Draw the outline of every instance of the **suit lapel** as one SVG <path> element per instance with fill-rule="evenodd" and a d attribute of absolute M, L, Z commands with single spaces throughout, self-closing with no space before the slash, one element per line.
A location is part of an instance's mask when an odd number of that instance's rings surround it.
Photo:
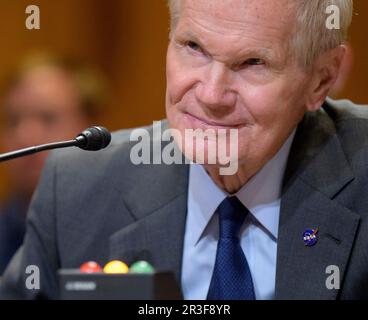
<path fill-rule="evenodd" d="M 123 193 L 124 207 L 129 211 L 135 222 L 119 230 L 109 238 L 110 250 L 110 259 L 117 259 L 125 261 L 130 264 L 139 260 L 145 260 L 153 264 L 156 270 L 174 272 L 179 283 L 180 279 L 182 257 L 187 208 L 187 196 L 189 165 L 171 165 L 162 164 L 158 165 L 149 165 L 131 166 L 129 170 L 124 170 L 124 178 L 121 182 Z M 152 137 L 155 141 L 161 137 Z M 167 124 L 163 123 L 165 130 Z"/>
<path fill-rule="evenodd" d="M 342 281 L 359 224 L 359 216 L 339 203 L 336 198 L 353 181 L 354 177 L 341 145 L 333 122 L 325 112 L 322 110 L 314 114 L 307 114 L 298 129 L 291 151 L 285 178 L 281 204 L 281 210 L 279 230 L 276 284 L 276 299 L 338 299 L 338 290 L 329 290 L 326 285 L 327 274 L 325 269 L 330 265 L 334 265 L 339 268 Z M 304 230 L 318 228 L 318 242 L 312 247 L 305 246 L 303 239 Z"/>
<path fill-rule="evenodd" d="M 159 209 L 145 217 L 115 233 L 110 239 L 110 260 L 118 259 L 126 262 L 130 264 L 136 261 L 143 260 L 150 262 L 158 271 L 173 271 L 178 282 L 180 281 L 181 267 L 186 216 L 187 194 L 183 193 Z"/>

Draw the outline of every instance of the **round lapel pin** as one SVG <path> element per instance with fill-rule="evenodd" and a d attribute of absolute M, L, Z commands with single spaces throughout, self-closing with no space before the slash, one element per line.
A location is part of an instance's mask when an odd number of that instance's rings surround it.
<path fill-rule="evenodd" d="M 307 229 L 303 234 L 303 239 L 305 246 L 306 246 L 310 247 L 315 245 L 318 241 L 317 232 L 318 234 L 318 228 L 316 229 Z"/>

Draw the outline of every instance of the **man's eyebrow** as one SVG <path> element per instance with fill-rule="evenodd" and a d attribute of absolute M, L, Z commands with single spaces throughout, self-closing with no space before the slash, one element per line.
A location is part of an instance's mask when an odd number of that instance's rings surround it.
<path fill-rule="evenodd" d="M 258 47 L 249 47 L 251 48 L 246 48 L 242 50 L 240 50 L 239 55 L 239 60 L 250 58 L 259 58 L 257 57 L 264 58 L 270 60 L 275 60 L 277 57 L 274 50 L 270 48 Z M 200 36 L 199 38 L 196 33 L 191 30 L 186 30 L 178 34 L 179 38 L 187 38 L 192 40 L 198 44 L 198 45 L 202 46 L 206 45 L 200 40 Z M 207 50 L 204 46 L 203 50 Z"/>
<path fill-rule="evenodd" d="M 199 39 L 195 33 L 193 31 L 189 30 L 185 30 L 185 31 L 179 33 L 178 36 L 181 38 L 190 38 L 196 40 L 200 41 L 199 40 Z"/>
<path fill-rule="evenodd" d="M 256 58 L 258 57 L 262 57 L 270 59 L 274 59 L 275 58 L 275 54 L 273 50 L 272 49 L 262 48 L 248 48 L 246 49 L 241 51 L 240 55 L 244 57 L 252 57 Z"/>
<path fill-rule="evenodd" d="M 194 42 L 200 46 L 201 46 L 204 51 L 206 51 L 205 44 L 203 41 L 201 41 L 200 37 L 196 35 L 196 33 L 190 30 L 186 30 L 178 34 L 178 38 L 181 39 L 186 39 L 190 40 Z"/>

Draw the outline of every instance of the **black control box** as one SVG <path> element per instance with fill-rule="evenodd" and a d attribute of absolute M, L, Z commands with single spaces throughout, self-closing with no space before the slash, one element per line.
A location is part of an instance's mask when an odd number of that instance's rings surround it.
<path fill-rule="evenodd" d="M 94 273 L 89 274 L 80 272 L 78 269 L 72 269 L 68 270 L 59 270 L 60 291 L 60 296 L 62 300 L 182 300 L 182 295 L 174 277 L 172 273 L 133 274 L 116 274 Z"/>

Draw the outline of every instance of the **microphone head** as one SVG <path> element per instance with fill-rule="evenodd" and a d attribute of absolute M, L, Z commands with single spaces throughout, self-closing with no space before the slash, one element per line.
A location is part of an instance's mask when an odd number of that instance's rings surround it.
<path fill-rule="evenodd" d="M 110 144 L 111 140 L 111 134 L 106 128 L 98 126 L 94 126 L 85 130 L 76 137 L 77 145 L 80 149 L 91 151 L 97 151 L 105 148 Z"/>

